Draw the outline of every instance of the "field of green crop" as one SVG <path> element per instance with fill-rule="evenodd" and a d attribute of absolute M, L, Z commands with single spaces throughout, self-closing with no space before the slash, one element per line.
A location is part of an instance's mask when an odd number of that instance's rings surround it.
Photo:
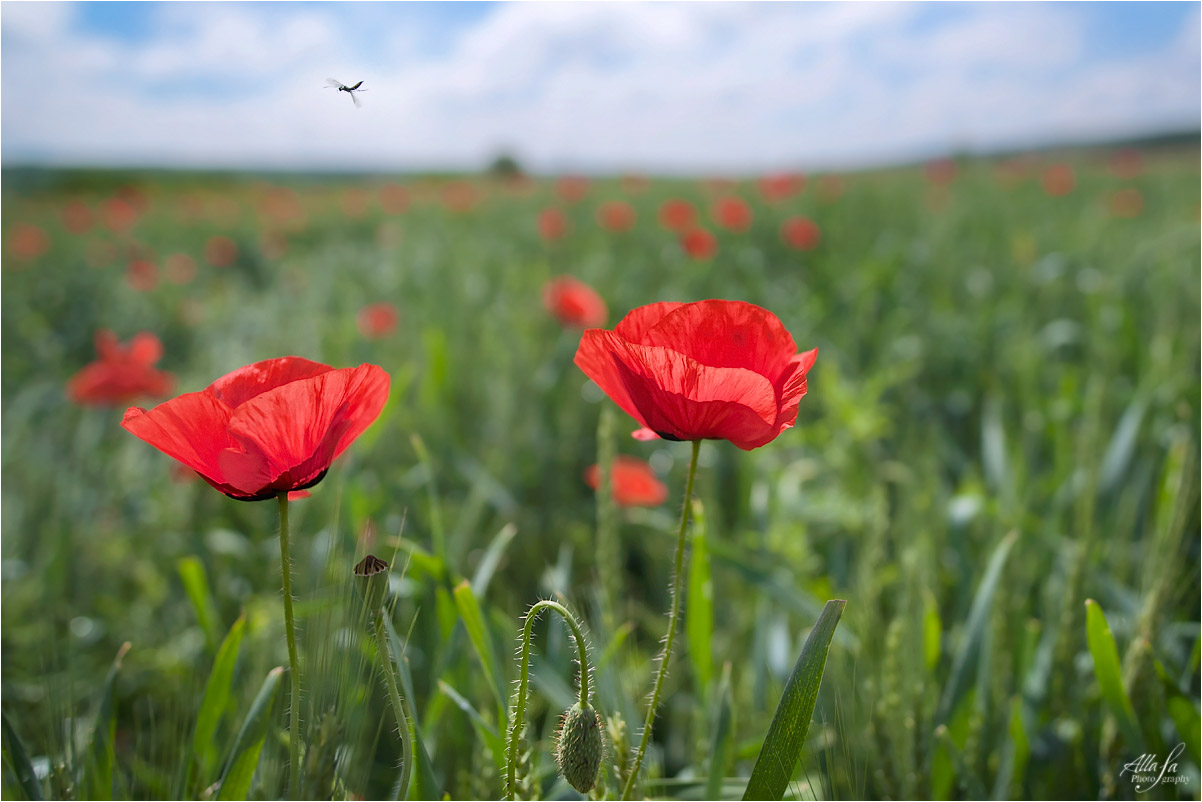
<path fill-rule="evenodd" d="M 277 504 L 230 500 L 121 427 L 125 406 L 77 404 L 66 386 L 95 357 L 95 333 L 156 334 L 177 393 L 196 391 L 238 366 L 292 354 L 342 368 L 372 362 L 392 376 L 384 413 L 291 511 L 293 578 L 301 662 L 302 799 L 395 799 L 402 749 L 373 631 L 353 586 L 352 567 L 369 551 L 391 563 L 388 621 L 417 735 L 409 798 L 501 799 L 522 615 L 540 598 L 562 601 L 586 624 L 594 703 L 605 721 L 606 750 L 595 798 L 617 798 L 643 723 L 665 612 L 691 444 L 631 439 L 636 425 L 572 364 L 581 331 L 561 326 L 543 306 L 543 286 L 561 274 L 587 282 L 607 303 L 609 329 L 630 309 L 661 300 L 742 299 L 774 311 L 802 349 L 820 349 L 795 428 L 750 453 L 718 440 L 701 444 L 680 631 L 636 795 L 641 798 L 742 798 L 803 642 L 829 599 L 847 600 L 796 768 L 781 760 L 788 798 L 1199 798 L 1199 152 L 1190 148 L 1122 156 L 1100 151 L 822 177 L 773 199 L 757 181 L 333 178 L 57 173 L 5 185 L 2 233 L 2 680 L 5 798 L 226 798 L 237 780 L 252 799 L 288 798 L 288 677 L 282 608 Z M 560 714 L 575 701 L 576 647 L 561 620 L 545 615 L 534 625 L 519 796 L 578 799 L 556 770 L 553 741 Z M 602 505 L 582 475 L 607 450 L 649 461 L 669 492 L 655 508 Z M 718 244 L 711 258 L 692 258 L 658 217 L 670 198 L 687 200 Z M 732 232 L 710 218 L 713 203 L 732 195 L 750 204 L 750 227 Z M 781 238 L 782 223 L 798 215 L 814 221 L 821 239 L 800 250 Z M 619 232 L 600 225 L 598 209 L 616 199 L 634 207 L 634 227 Z M 361 309 L 384 301 L 398 313 L 391 331 L 361 328 Z M 1131 776 L 1141 754 L 1172 767 L 1150 791 Z M 540 236 L 540 213 L 562 212 L 562 236 Z"/>

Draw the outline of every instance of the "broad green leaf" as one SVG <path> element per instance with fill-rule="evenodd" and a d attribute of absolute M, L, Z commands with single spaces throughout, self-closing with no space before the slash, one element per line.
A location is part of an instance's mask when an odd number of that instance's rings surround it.
<path fill-rule="evenodd" d="M 507 720 L 506 680 L 500 672 L 499 666 L 479 604 L 469 582 L 465 580 L 454 589 L 455 602 L 468 634 L 491 685 L 498 704 L 499 716 L 498 720 L 503 721 Z"/>
<path fill-rule="evenodd" d="M 937 714 L 935 720 L 944 723 L 967 686 L 973 664 L 978 654 L 988 623 L 989 611 L 1009 553 L 1018 537 L 1018 532 L 1012 532 L 1002 539 L 994 552 L 972 603 L 968 617 Z"/>
<path fill-rule="evenodd" d="M 43 800 L 42 788 L 24 745 L 6 714 L 0 713 L 0 721 L 2 719 L 5 747 L 16 774 L 19 783 L 27 798 L 31 800 Z"/>
<path fill-rule="evenodd" d="M 933 673 L 937 667 L 941 654 L 942 623 L 934 595 L 928 589 L 924 589 L 923 596 L 924 607 L 923 630 L 923 644 L 924 662 L 928 672 Z"/>
<path fill-rule="evenodd" d="M 258 764 L 265 739 L 271 725 L 275 700 L 284 668 L 276 667 L 269 672 L 256 697 L 235 739 L 233 748 L 217 792 L 217 800 L 247 800 L 252 780 Z"/>
<path fill-rule="evenodd" d="M 220 719 L 228 704 L 233 676 L 245 627 L 245 615 L 239 617 L 231 627 L 219 649 L 204 692 L 192 739 L 190 763 L 188 773 L 190 779 L 195 776 L 194 772 L 199 771 L 202 779 L 207 779 L 218 764 L 219 757 L 217 745 L 214 738 Z M 191 795 L 192 790 L 190 781 L 186 786 L 185 793 Z"/>
<path fill-rule="evenodd" d="M 731 683 L 731 665 L 728 661 L 724 666 L 722 675 L 715 696 L 715 710 L 712 720 L 713 731 L 710 746 L 710 757 L 706 788 L 706 798 L 712 800 L 720 799 L 725 775 L 733 750 L 733 707 Z"/>
<path fill-rule="evenodd" d="M 220 617 L 211 593 L 202 561 L 194 556 L 181 558 L 176 565 L 186 593 L 194 608 L 198 622 L 205 636 L 207 649 L 211 655 L 216 651 L 220 636 Z"/>
<path fill-rule="evenodd" d="M 713 590 L 703 505 L 699 500 L 693 500 L 693 511 L 692 553 L 689 571 L 686 618 L 686 628 L 688 643 L 688 652 L 696 674 L 699 693 L 704 701 L 713 677 L 712 641 L 714 624 Z"/>
<path fill-rule="evenodd" d="M 1120 661 L 1117 648 L 1104 613 L 1094 600 L 1086 600 L 1087 615 L 1087 641 L 1103 698 L 1113 714 L 1129 748 L 1135 749 L 1144 743 L 1132 704 L 1123 686 Z"/>
<path fill-rule="evenodd" d="M 127 642 L 120 647 L 107 676 L 84 768 L 86 798 L 104 800 L 111 799 L 113 794 L 114 744 L 115 730 L 115 704 L 114 695 L 117 676 L 125 656 L 131 648 L 131 644 Z"/>
<path fill-rule="evenodd" d="M 783 798 L 804 745 L 823 676 L 830 643 L 846 603 L 842 600 L 827 601 L 822 614 L 807 638 L 787 683 L 750 777 L 743 800 L 779 800 Z"/>

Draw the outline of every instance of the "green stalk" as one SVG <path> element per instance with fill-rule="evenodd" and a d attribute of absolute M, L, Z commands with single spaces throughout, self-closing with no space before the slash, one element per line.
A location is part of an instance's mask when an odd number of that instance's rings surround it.
<path fill-rule="evenodd" d="M 553 610 L 561 615 L 571 630 L 577 646 L 580 669 L 579 700 L 581 707 L 587 707 L 589 696 L 589 669 L 586 644 L 579 624 L 569 610 L 559 603 L 549 600 L 543 600 L 532 605 L 525 618 L 520 651 L 519 680 L 513 720 L 510 726 L 507 755 L 506 800 L 515 799 L 516 771 L 518 747 L 526 710 L 530 659 L 530 646 L 533 623 L 543 609 Z"/>
<path fill-rule="evenodd" d="M 689 520 L 694 481 L 701 441 L 694 439 L 678 536 L 675 553 L 674 570 L 671 587 L 671 603 L 667 633 L 664 648 L 656 674 L 646 719 L 636 756 L 620 799 L 629 800 L 633 792 L 649 740 L 675 638 L 675 634 L 680 613 L 681 580 L 684 570 L 685 537 Z"/>
<path fill-rule="evenodd" d="M 300 799 L 300 704 L 301 682 L 298 655 L 296 646 L 289 545 L 288 492 L 283 490 L 278 496 L 281 523 L 280 527 L 281 567 L 283 579 L 283 588 L 286 635 L 289 656 L 290 682 L 290 729 L 289 742 L 290 792 L 292 800 Z"/>
<path fill-rule="evenodd" d="M 399 799 L 403 799 L 407 796 L 413 759 L 413 754 L 408 721 L 401 696 L 396 681 L 383 620 L 384 612 L 381 608 L 372 613 L 377 644 L 381 664 L 402 743 L 402 758 L 403 762 L 399 786 Z"/>

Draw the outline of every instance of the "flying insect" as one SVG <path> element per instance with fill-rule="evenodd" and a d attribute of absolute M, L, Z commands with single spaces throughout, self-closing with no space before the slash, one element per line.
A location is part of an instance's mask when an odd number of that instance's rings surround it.
<path fill-rule="evenodd" d="M 341 92 L 347 92 L 350 96 L 353 102 L 356 107 L 361 107 L 362 104 L 356 92 L 368 91 L 360 88 L 364 83 L 362 80 L 352 86 L 348 86 L 333 78 L 328 78 L 327 81 L 328 86 L 322 88 L 336 88 Z"/>

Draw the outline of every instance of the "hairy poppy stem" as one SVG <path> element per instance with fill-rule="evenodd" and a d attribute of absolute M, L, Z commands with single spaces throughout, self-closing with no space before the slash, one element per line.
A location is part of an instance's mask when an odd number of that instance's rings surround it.
<path fill-rule="evenodd" d="M 675 638 L 675 634 L 680 613 L 681 579 L 684 571 L 685 539 L 689 519 L 694 481 L 701 441 L 696 439 L 692 443 L 692 452 L 675 554 L 674 571 L 671 588 L 671 603 L 668 626 L 664 647 L 655 678 L 646 719 L 634 762 L 622 792 L 621 799 L 626 800 L 630 799 L 637 781 L 652 729 Z"/>
<path fill-rule="evenodd" d="M 519 662 L 519 682 L 515 702 L 513 719 L 510 727 L 507 755 L 506 800 L 515 800 L 518 747 L 527 704 L 531 638 L 533 624 L 542 610 L 549 609 L 559 613 L 571 629 L 577 648 L 580 667 L 579 702 L 581 707 L 587 707 L 589 696 L 589 667 L 587 655 L 587 645 L 578 622 L 569 610 L 559 603 L 549 600 L 544 600 L 533 604 L 526 614 L 521 640 Z"/>
<path fill-rule="evenodd" d="M 289 550 L 288 494 L 285 490 L 278 495 L 280 515 L 280 539 L 285 620 L 291 682 L 290 693 L 290 732 L 289 741 L 290 793 L 292 799 L 300 799 L 300 671 L 296 644 L 291 581 L 291 568 Z"/>
<path fill-rule="evenodd" d="M 409 788 L 413 756 L 408 720 L 397 684 L 383 618 L 385 613 L 381 608 L 372 613 L 380 661 L 402 743 L 402 766 L 397 799 L 406 799 Z"/>

